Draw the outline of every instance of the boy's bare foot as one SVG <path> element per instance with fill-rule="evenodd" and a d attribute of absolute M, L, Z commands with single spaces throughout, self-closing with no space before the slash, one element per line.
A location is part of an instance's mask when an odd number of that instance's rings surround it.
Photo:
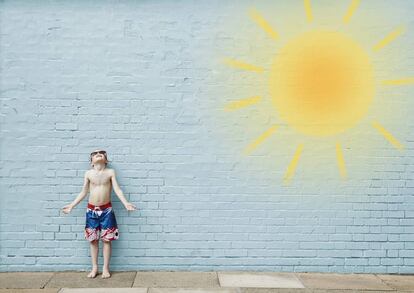
<path fill-rule="evenodd" d="M 86 276 L 89 278 L 94 278 L 96 277 L 98 273 L 98 269 L 97 268 L 93 268 L 89 274 Z"/>
<path fill-rule="evenodd" d="M 110 278 L 111 276 L 111 275 L 108 269 L 104 268 L 102 273 L 102 277 L 103 279 Z"/>

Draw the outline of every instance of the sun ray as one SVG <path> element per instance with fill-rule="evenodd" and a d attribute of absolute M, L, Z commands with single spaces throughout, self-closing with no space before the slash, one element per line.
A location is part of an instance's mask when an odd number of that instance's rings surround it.
<path fill-rule="evenodd" d="M 376 53 L 378 51 L 393 41 L 399 36 L 403 34 L 405 32 L 405 28 L 404 26 L 400 26 L 391 32 L 380 41 L 373 47 L 373 49 Z"/>
<path fill-rule="evenodd" d="M 231 111 L 235 110 L 252 105 L 258 103 L 261 99 L 261 97 L 259 96 L 255 96 L 253 97 L 252 97 L 240 100 L 234 101 L 231 102 L 226 105 L 224 109 L 226 111 Z"/>
<path fill-rule="evenodd" d="M 313 21 L 313 17 L 311 4 L 310 0 L 304 0 L 304 4 L 306 13 L 307 19 L 308 22 L 312 22 Z"/>
<path fill-rule="evenodd" d="M 403 85 L 414 84 L 414 77 L 409 77 L 407 78 L 398 79 L 392 80 L 383 80 L 382 83 L 384 85 Z"/>
<path fill-rule="evenodd" d="M 277 127 L 278 126 L 274 125 L 267 130 L 254 141 L 249 145 L 247 146 L 243 152 L 246 156 L 247 155 L 252 152 L 255 148 L 276 131 Z"/>
<path fill-rule="evenodd" d="M 303 149 L 303 144 L 299 144 L 293 157 L 285 173 L 283 181 L 284 181 L 284 184 L 289 184 L 290 181 L 294 174 L 299 160 Z"/>
<path fill-rule="evenodd" d="M 396 148 L 400 150 L 404 149 L 404 145 L 399 142 L 394 136 L 381 125 L 378 122 L 374 121 L 373 123 L 372 121 L 372 126 L 378 130 L 384 137 L 387 140 Z"/>
<path fill-rule="evenodd" d="M 347 172 L 343 155 L 341 144 L 338 142 L 336 145 L 336 153 L 338 166 L 342 179 L 346 179 L 347 175 Z"/>
<path fill-rule="evenodd" d="M 250 16 L 254 22 L 255 21 L 272 39 L 276 40 L 277 38 L 278 40 L 278 34 L 271 26 L 266 20 L 256 9 L 252 8 L 250 11 Z"/>
<path fill-rule="evenodd" d="M 225 64 L 231 67 L 245 70 L 250 71 L 258 72 L 260 73 L 264 71 L 264 68 L 246 63 L 244 62 L 229 58 L 225 58 L 224 61 Z"/>
<path fill-rule="evenodd" d="M 350 5 L 346 14 L 345 14 L 343 19 L 344 23 L 349 23 L 350 20 L 355 11 L 358 7 L 360 3 L 360 0 L 352 0 L 351 4 Z"/>

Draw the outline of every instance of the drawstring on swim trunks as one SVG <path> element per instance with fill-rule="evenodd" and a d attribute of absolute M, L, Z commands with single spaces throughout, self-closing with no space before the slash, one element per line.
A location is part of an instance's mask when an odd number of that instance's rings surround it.
<path fill-rule="evenodd" d="M 91 210 L 92 210 L 92 212 L 98 216 L 100 216 L 104 210 L 112 206 L 111 202 L 108 203 L 100 206 L 96 206 L 92 204 L 88 203 L 87 208 Z"/>

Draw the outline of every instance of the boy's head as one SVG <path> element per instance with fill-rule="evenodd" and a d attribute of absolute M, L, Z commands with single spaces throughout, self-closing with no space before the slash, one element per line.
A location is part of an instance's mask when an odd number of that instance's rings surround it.
<path fill-rule="evenodd" d="M 92 165 L 93 167 L 94 163 L 97 163 L 101 162 L 105 163 L 105 167 L 106 166 L 108 162 L 107 155 L 106 151 L 97 149 L 99 150 L 96 150 L 92 152 L 91 151 L 90 158 L 90 162 Z"/>

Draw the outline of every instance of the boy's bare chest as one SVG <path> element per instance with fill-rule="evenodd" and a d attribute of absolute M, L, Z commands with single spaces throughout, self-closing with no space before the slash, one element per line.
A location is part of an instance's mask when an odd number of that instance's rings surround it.
<path fill-rule="evenodd" d="M 90 174 L 89 178 L 91 186 L 92 185 L 107 185 L 111 184 L 111 176 L 108 174 Z"/>

